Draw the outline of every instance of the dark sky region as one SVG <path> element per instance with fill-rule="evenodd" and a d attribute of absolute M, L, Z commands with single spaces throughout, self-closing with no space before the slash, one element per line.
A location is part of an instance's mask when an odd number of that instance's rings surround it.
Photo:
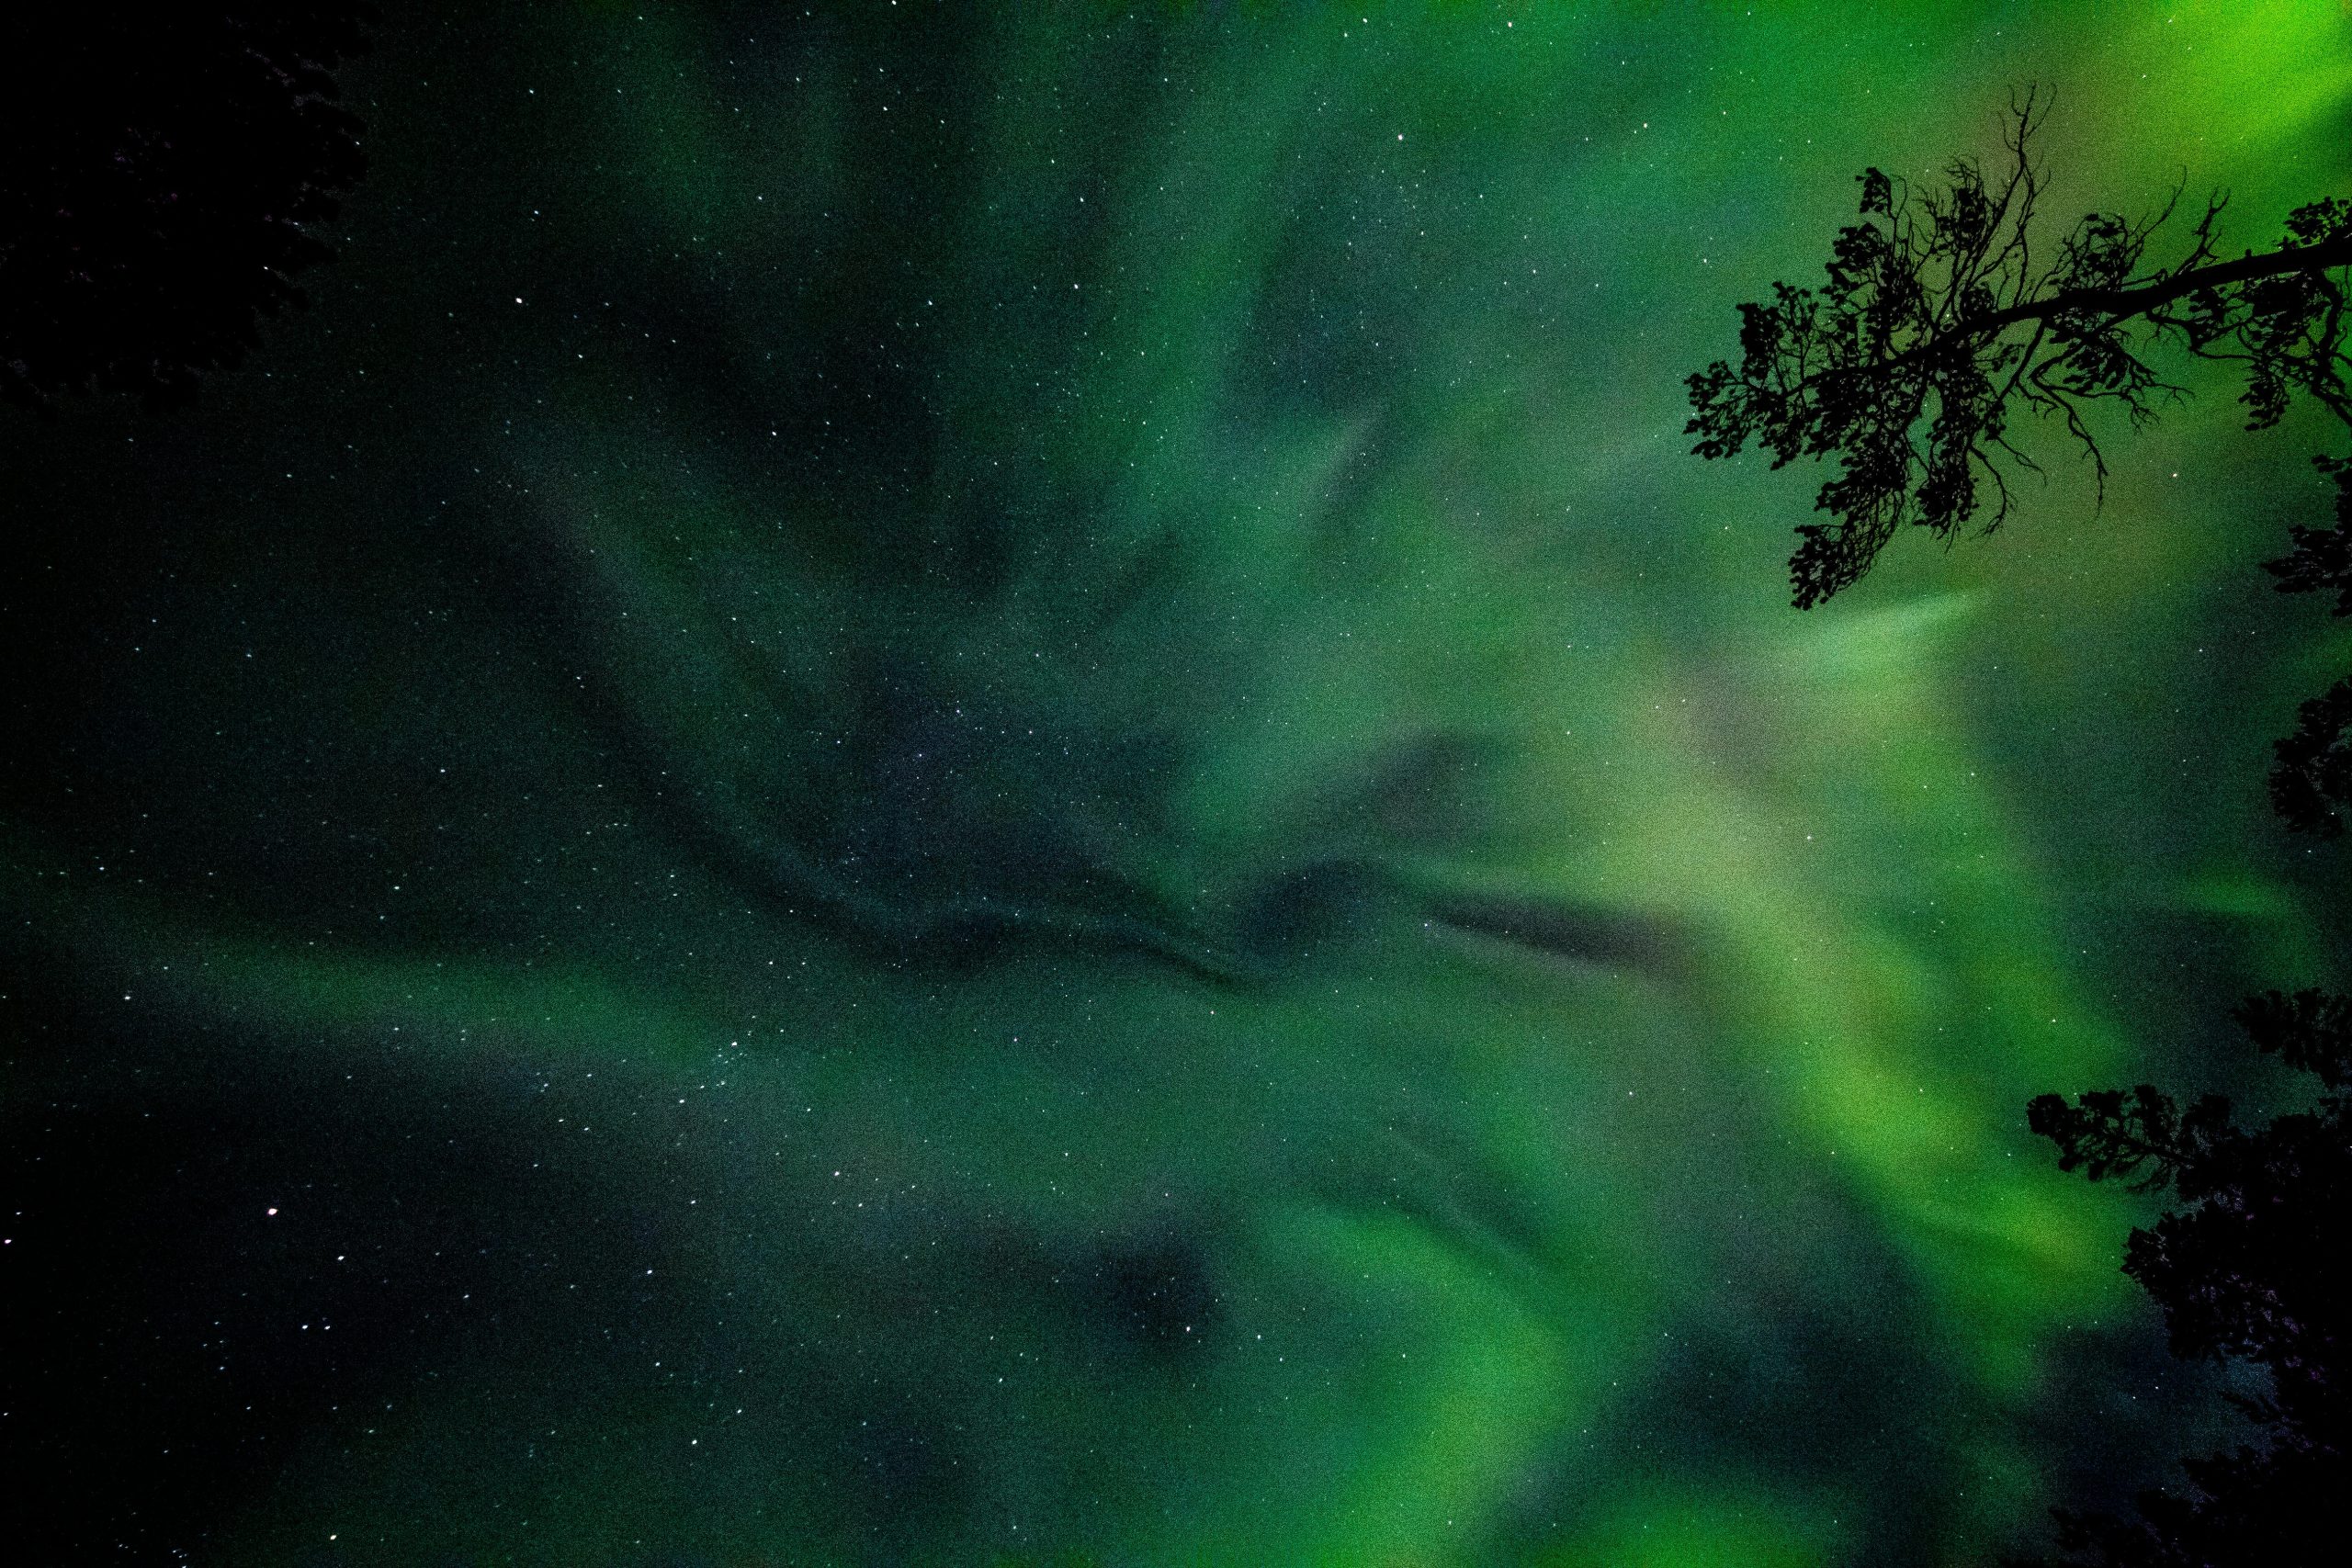
<path fill-rule="evenodd" d="M 6 1213 L 4 1435 L 19 1561 L 280 1564 L 1286 1563 L 1626 1565 L 1969 1563 L 2038 1540 L 2049 1504 L 2110 1501 L 2219 1429 L 2211 1378 L 2165 1360 L 2150 1308 L 2116 1272 L 2132 1201 L 2059 1173 L 2022 1124 L 2029 1096 L 2139 1079 L 2252 1089 L 2222 1013 L 2246 989 L 2343 979 L 2345 852 L 2288 843 L 2263 798 L 2267 741 L 2345 661 L 2344 634 L 2255 570 L 2325 507 L 2308 426 L 2245 436 L 2224 378 L 2111 455 L 2103 514 L 2065 449 L 1996 541 L 1905 551 L 1823 610 L 1787 608 L 1782 561 L 1815 478 L 1687 457 L 1682 376 L 1733 346 L 1736 301 L 1814 272 L 1867 164 L 1925 181 L 1957 152 L 1992 152 L 2013 89 L 2049 87 L 2052 214 L 2229 186 L 2232 244 L 2269 244 L 2287 209 L 2344 186 L 2352 22 L 2338 0 L 2177 5 L 775 7 L 640 6 L 385 7 L 373 54 L 344 73 L 371 159 L 301 311 L 171 416 L 109 399 L 0 417 Z"/>

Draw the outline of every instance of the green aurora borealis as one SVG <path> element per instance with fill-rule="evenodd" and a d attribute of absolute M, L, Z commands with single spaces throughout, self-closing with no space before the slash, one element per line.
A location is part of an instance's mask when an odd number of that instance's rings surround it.
<path fill-rule="evenodd" d="M 2130 1202 L 2058 1173 L 2021 1116 L 2039 1090 L 2232 1078 L 2222 1010 L 2245 988 L 2344 978 L 2343 852 L 2287 843 L 2262 797 L 2267 744 L 2352 647 L 2254 570 L 2322 505 L 2311 426 L 2247 437 L 2222 378 L 2145 435 L 2117 434 L 2103 513 L 2069 459 L 1995 541 L 1909 549 L 1825 610 L 1789 611 L 1781 563 L 1817 477 L 1687 457 L 1681 376 L 1729 348 L 1737 300 L 1814 276 L 1865 164 L 1927 180 L 1956 151 L 1990 151 L 2012 88 L 2051 86 L 2052 217 L 2228 186 L 2233 244 L 2267 244 L 2291 204 L 2344 188 L 2352 135 L 2352 16 L 2338 0 L 2212 5 L 988 7 L 532 6 L 393 19 L 350 84 L 375 164 L 311 304 L 184 416 L 8 417 L 4 626 L 15 694 L 0 875 L 9 926 L 10 1299 L 38 1303 L 7 1439 L 95 1487 L 59 1534 L 204 1563 L 1975 1563 L 2036 1539 L 2044 1508 L 2140 1485 L 2206 1421 L 2211 1381 L 2165 1363 L 2149 1310 L 2116 1272 Z"/>

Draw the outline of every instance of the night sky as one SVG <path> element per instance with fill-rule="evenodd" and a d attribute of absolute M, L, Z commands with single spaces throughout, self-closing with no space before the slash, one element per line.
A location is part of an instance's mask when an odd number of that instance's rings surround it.
<path fill-rule="evenodd" d="M 2148 1079 L 2265 1097 L 2222 1019 L 2247 989 L 2345 980 L 2346 851 L 2290 842 L 2267 810 L 2267 743 L 2345 663 L 2352 638 L 2256 570 L 2326 507 L 2313 423 L 2249 436 L 2222 375 L 2143 434 L 2114 432 L 2104 510 L 2057 430 L 2033 436 L 2052 476 L 1992 541 L 1900 544 L 1863 585 L 1804 615 L 1787 607 L 1784 558 L 1820 475 L 1689 457 L 1682 377 L 1736 346 L 1736 302 L 1816 276 L 1866 164 L 1926 183 L 1957 152 L 1994 153 L 2012 90 L 2049 88 L 2052 219 L 2228 187 L 2227 249 L 2272 244 L 2290 207 L 2344 188 L 2352 129 L 2352 15 L 2342 3 L 1447 6 L 384 6 L 373 52 L 343 73 L 371 160 L 299 312 L 175 414 L 101 399 L 0 418 L 0 889 L 8 1343 L 0 1421 L 24 1560 L 333 1564 L 1241 1563 L 1802 1566 L 1974 1562 L 2041 1540 L 2049 1505 L 2113 1502 L 2228 1427 L 2212 1374 L 2168 1361 L 2153 1310 L 2116 1271 L 2134 1201 L 2061 1174 L 2022 1118 L 2028 1097 Z"/>

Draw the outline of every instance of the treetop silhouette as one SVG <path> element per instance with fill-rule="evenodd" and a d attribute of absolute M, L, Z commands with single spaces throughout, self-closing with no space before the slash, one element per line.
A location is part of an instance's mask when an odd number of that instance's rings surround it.
<path fill-rule="evenodd" d="M 2176 1564 L 2290 1564 L 2315 1561 L 2311 1547 L 2338 1530 L 2352 1399 L 2347 1399 L 2346 1333 L 2352 1329 L 2352 1258 L 2345 1246 L 2347 1213 L 2352 1213 L 2352 998 L 2310 989 L 2250 998 L 2233 1014 L 2257 1049 L 2317 1079 L 2323 1091 L 2313 1111 L 2280 1116 L 2258 1133 L 2237 1127 L 2228 1099 L 2208 1094 L 2184 1110 L 2154 1085 L 2084 1094 L 2071 1106 L 2058 1095 L 2041 1095 L 2029 1106 L 2029 1126 L 2058 1145 L 2061 1168 L 2125 1181 L 2140 1191 L 2168 1190 L 2182 1206 L 2129 1237 L 2123 1269 L 2162 1308 L 2173 1352 L 2183 1359 L 2249 1362 L 2268 1371 L 2270 1392 L 2262 1397 L 2232 1396 L 2267 1441 L 2183 1461 L 2188 1491 L 2141 1493 L 2137 1518 L 2060 1512 L 2059 1543 L 2068 1568 L 2166 1568 Z"/>
<path fill-rule="evenodd" d="M 2013 105 L 2005 137 L 2008 164 L 1996 178 L 1969 157 L 1949 164 L 1945 188 L 1920 192 L 1873 167 L 1860 175 L 1860 222 L 1839 229 L 1820 291 L 1775 283 L 1770 301 L 1742 304 L 1739 365 L 1720 360 L 1687 378 L 1700 457 L 1729 457 L 1753 442 L 1772 453 L 1775 468 L 1802 457 L 1835 457 L 1839 469 L 1815 498 L 1831 521 L 1803 525 L 1790 570 L 1796 605 L 1808 608 L 1857 581 L 1906 523 L 1950 540 L 1973 523 L 1990 532 L 2014 504 L 2009 471 L 2040 468 L 2010 437 L 2016 406 L 2061 420 L 2104 482 L 2107 464 L 2086 413 L 2093 403 L 2116 403 L 2137 427 L 2178 392 L 2147 361 L 2160 343 L 2246 367 L 2250 429 L 2276 424 L 2299 391 L 2352 425 L 2345 346 L 2345 269 L 2352 265 L 2352 202 L 2332 197 L 2295 209 L 2278 249 L 2221 260 L 2215 232 L 2226 198 L 2210 199 L 2177 260 L 2151 265 L 2150 248 L 2176 213 L 2177 198 L 2143 220 L 2094 211 L 2050 245 L 2036 225 L 2045 174 L 2031 147 L 2049 101 L 2036 93 Z"/>
<path fill-rule="evenodd" d="M 2222 199 L 2209 200 L 2175 262 L 2146 260 L 2176 202 L 2140 221 L 2094 211 L 2037 257 L 2036 211 L 2044 175 L 2030 148 L 2047 101 L 2031 93 L 2010 107 L 2007 166 L 1996 183 L 1967 158 L 1948 166 L 1946 187 L 1918 195 L 1874 168 L 1861 175 L 1860 221 L 1839 230 L 1820 293 L 1775 283 L 1770 302 L 1743 304 L 1739 367 L 1720 360 L 1688 378 L 1699 457 L 1729 457 L 1754 441 L 1781 467 L 1801 457 L 1836 457 L 1839 469 L 1815 498 L 1831 521 L 1803 525 L 1791 569 L 1796 607 L 1809 608 L 1855 582 L 1905 524 L 1950 541 L 1973 524 L 1989 533 L 2014 504 L 2007 468 L 2038 469 L 2009 435 L 2015 408 L 2060 420 L 2104 483 L 2107 467 L 2086 411 L 2113 402 L 2136 428 L 2181 393 L 2148 363 L 2157 344 L 2245 366 L 2249 429 L 2275 426 L 2301 393 L 2352 432 L 2345 323 L 2352 201 L 2330 197 L 2296 209 L 2278 248 L 2222 260 L 2215 237 Z M 2142 1492 L 2136 1517 L 2058 1512 L 2064 1568 L 2198 1568 L 2315 1562 L 2313 1543 L 2338 1538 L 2352 1402 L 2346 1368 L 2352 1203 L 2352 998 L 2309 989 L 2251 998 L 2233 1015 L 2258 1049 L 2320 1080 L 2318 1108 L 2244 1131 L 2224 1097 L 2207 1095 L 2184 1108 L 2154 1085 L 2034 1100 L 2028 1126 L 2058 1145 L 2061 1168 L 2175 1196 L 2181 1207 L 2129 1236 L 2124 1270 L 2160 1304 L 2177 1356 L 2254 1363 L 2269 1372 L 2269 1393 L 2235 1399 L 2267 1441 L 2184 1461 L 2187 1490 Z M 2352 816 L 2352 676 L 2302 705 L 2298 732 L 2278 742 L 2271 800 L 2290 827 L 2330 837 Z M 2335 593 L 2334 614 L 2352 616 L 2352 457 L 2314 459 L 2336 490 L 2333 528 L 2294 527 L 2290 553 L 2265 564 L 2280 592 Z"/>
<path fill-rule="evenodd" d="M 1920 192 L 1872 167 L 1860 175 L 1860 221 L 1838 230 L 1820 291 L 1775 283 L 1770 300 L 1741 304 L 1740 362 L 1719 360 L 1687 378 L 1696 456 L 1721 459 L 1758 445 L 1778 468 L 1802 457 L 1836 458 L 1838 470 L 1815 499 L 1830 521 L 1803 525 L 1790 567 L 1794 604 L 1808 609 L 1860 580 L 1905 525 L 1921 526 L 1948 544 L 1971 527 L 1992 533 L 2014 507 L 2011 472 L 2041 468 L 2011 437 L 2016 409 L 2059 421 L 2093 466 L 2102 501 L 2109 468 L 2088 412 L 2111 403 L 2138 429 L 2183 391 L 2149 363 L 2160 345 L 2245 367 L 2248 429 L 2275 426 L 2301 394 L 2352 431 L 2346 302 L 2352 265 L 2352 200 L 2330 196 L 2295 209 L 2278 248 L 2222 260 L 2215 232 L 2227 199 L 2210 198 L 2175 261 L 2151 264 L 2151 248 L 2177 212 L 2178 193 L 2143 220 L 2094 211 L 2049 244 L 2036 225 L 2046 174 L 2032 148 L 2049 101 L 2035 91 L 2012 104 L 2005 132 L 2007 163 L 1996 179 L 1970 157 L 1951 164 L 1943 188 Z M 2290 828 L 2333 838 L 2352 819 L 2352 676 L 2301 705 L 2296 732 L 2276 742 L 2270 795 Z M 2335 592 L 2335 615 L 2352 615 L 2352 458 L 2315 459 L 2338 488 L 2334 528 L 2294 528 L 2292 552 L 2267 565 L 2281 592 Z"/>

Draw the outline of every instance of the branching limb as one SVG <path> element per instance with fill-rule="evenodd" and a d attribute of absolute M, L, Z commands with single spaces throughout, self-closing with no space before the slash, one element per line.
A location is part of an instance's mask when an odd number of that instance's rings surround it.
<path fill-rule="evenodd" d="M 2297 210 L 2278 248 L 2218 260 L 2217 227 L 2226 198 L 2210 198 L 2177 260 L 2151 268 L 2145 255 L 2177 213 L 2181 188 L 2144 219 L 2094 212 L 2061 237 L 2049 264 L 2036 267 L 2036 220 L 2044 174 L 2032 151 L 2049 100 L 2036 90 L 2013 102 L 2003 139 L 2008 164 L 1996 185 L 1973 159 L 1951 164 L 1944 187 L 1920 194 L 1875 168 L 1860 175 L 1860 221 L 1838 231 L 1820 291 L 1775 284 L 1770 302 L 1743 305 L 1739 365 L 1721 360 L 1688 378 L 1697 454 L 1717 458 L 1759 445 L 1779 468 L 1801 457 L 1836 458 L 1838 471 L 1815 495 L 1828 521 L 1803 525 L 1791 569 L 1795 603 L 1807 608 L 1858 580 L 1904 525 L 1922 526 L 1944 540 L 1997 525 L 2013 500 L 2003 467 L 2024 457 L 2006 429 L 2014 404 L 2058 421 L 2089 462 L 2102 500 L 2109 470 L 2086 412 L 2095 402 L 2117 403 L 2136 430 L 2185 393 L 2148 363 L 2157 344 L 2246 365 L 2250 424 L 2274 424 L 2298 392 L 2352 425 L 2346 352 L 2346 273 L 2352 268 L 2352 202 L 2332 197 Z"/>

